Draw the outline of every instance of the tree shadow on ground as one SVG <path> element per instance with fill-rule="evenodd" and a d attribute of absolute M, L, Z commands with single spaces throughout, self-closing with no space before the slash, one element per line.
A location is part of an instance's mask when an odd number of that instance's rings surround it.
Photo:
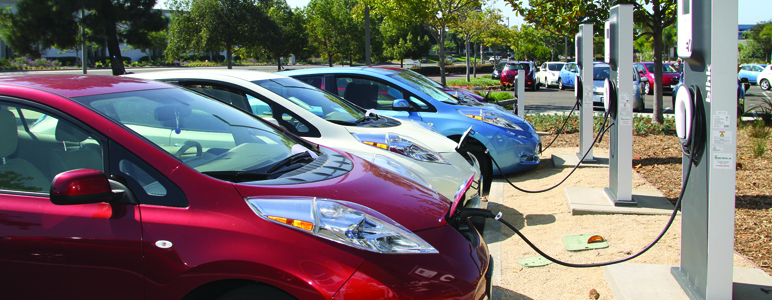
<path fill-rule="evenodd" d="M 496 213 L 502 212 L 502 219 L 509 223 L 517 229 L 520 230 L 527 226 L 534 226 L 551 224 L 557 221 L 554 215 L 536 214 L 523 215 L 523 214 L 516 210 L 498 203 L 490 203 L 488 209 Z M 501 224 L 502 229 L 501 232 L 501 242 L 517 234 L 505 225 Z"/>
<path fill-rule="evenodd" d="M 772 209 L 772 195 L 737 195 L 735 205 L 739 209 L 744 209 L 761 210 Z"/>
<path fill-rule="evenodd" d="M 532 300 L 533 298 L 518 293 L 498 286 L 493 286 L 492 291 L 492 298 L 495 299 L 518 300 Z"/>
<path fill-rule="evenodd" d="M 682 157 L 649 157 L 651 158 L 635 159 L 633 161 L 633 165 L 637 165 L 640 164 L 644 166 L 655 165 L 682 165 Z"/>

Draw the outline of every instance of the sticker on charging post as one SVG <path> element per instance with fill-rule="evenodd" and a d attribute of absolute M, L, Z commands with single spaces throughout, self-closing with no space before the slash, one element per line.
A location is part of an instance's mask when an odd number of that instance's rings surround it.
<path fill-rule="evenodd" d="M 735 169 L 734 157 L 732 153 L 713 153 L 712 158 L 712 167 L 719 169 Z"/>
<path fill-rule="evenodd" d="M 633 123 L 633 118 L 628 116 L 622 116 L 621 115 L 620 120 L 621 125 L 632 125 Z"/>
<path fill-rule="evenodd" d="M 730 128 L 730 116 L 729 116 L 727 111 L 717 111 L 715 115 L 713 115 L 712 126 L 714 128 L 723 128 L 727 129 Z"/>
<path fill-rule="evenodd" d="M 733 136 L 733 132 L 731 131 L 718 130 L 714 130 L 712 136 L 712 140 L 711 144 L 716 146 L 729 145 L 734 145 L 733 140 L 734 142 Z"/>

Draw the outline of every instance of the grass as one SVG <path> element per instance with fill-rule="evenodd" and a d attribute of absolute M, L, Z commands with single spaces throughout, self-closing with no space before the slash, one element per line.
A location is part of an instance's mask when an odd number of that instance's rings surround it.
<path fill-rule="evenodd" d="M 489 99 L 492 99 L 498 101 L 506 100 L 515 98 L 514 97 L 514 96 L 508 92 L 493 92 L 489 95 Z"/>
<path fill-rule="evenodd" d="M 764 122 L 762 120 L 758 120 L 754 122 L 754 125 L 749 128 L 750 132 L 750 136 L 753 138 L 760 139 L 765 139 L 769 137 L 770 135 L 770 130 L 766 127 Z"/>
<path fill-rule="evenodd" d="M 470 86 L 489 87 L 496 86 L 500 85 L 500 81 L 490 79 L 490 75 L 488 75 L 488 78 L 471 78 L 468 83 L 465 78 L 447 81 L 447 86 Z"/>
<path fill-rule="evenodd" d="M 757 158 L 761 157 L 766 151 L 766 147 L 767 143 L 766 139 L 757 138 L 753 138 L 752 141 L 751 151 L 752 151 L 754 157 Z"/>
<path fill-rule="evenodd" d="M 670 135 L 674 134 L 674 118 L 666 118 L 664 124 L 653 123 L 650 117 L 635 116 L 633 124 L 633 130 L 635 135 Z M 526 118 L 534 127 L 537 131 L 556 132 L 565 121 L 567 113 L 561 114 L 539 114 L 527 115 Z M 572 114 L 563 131 L 566 133 L 579 132 L 579 119 L 577 114 Z M 594 132 L 599 129 L 603 121 L 603 117 L 599 115 L 595 115 L 593 119 L 594 127 Z"/>

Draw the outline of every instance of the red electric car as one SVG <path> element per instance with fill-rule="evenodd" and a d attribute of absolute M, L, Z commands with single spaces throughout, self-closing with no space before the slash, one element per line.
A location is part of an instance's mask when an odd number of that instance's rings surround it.
<path fill-rule="evenodd" d="M 519 71 L 523 71 L 527 73 L 525 73 L 525 87 L 534 90 L 534 91 L 539 89 L 539 85 L 537 83 L 536 85 L 535 74 L 536 67 L 535 63 L 528 61 L 521 61 L 519 62 L 507 62 L 500 76 L 500 81 L 504 89 L 514 87 L 514 83 L 516 78 Z"/>
<path fill-rule="evenodd" d="M 490 288 L 492 261 L 482 237 L 467 220 L 460 220 L 456 206 L 433 190 L 356 157 L 312 144 L 233 106 L 184 89 L 158 82 L 118 77 L 75 75 L 0 76 L 0 278 L 2 299 L 244 299 L 258 295 L 270 299 L 482 299 Z"/>
<path fill-rule="evenodd" d="M 634 68 L 642 78 L 647 78 L 647 80 L 641 82 L 641 92 L 649 95 L 653 95 L 654 91 L 652 84 L 654 81 L 654 66 L 656 65 L 652 62 L 646 62 L 642 63 L 634 63 Z M 677 70 L 669 63 L 662 63 L 662 83 L 663 91 L 672 91 L 675 86 L 679 83 L 679 78 L 680 76 Z"/>

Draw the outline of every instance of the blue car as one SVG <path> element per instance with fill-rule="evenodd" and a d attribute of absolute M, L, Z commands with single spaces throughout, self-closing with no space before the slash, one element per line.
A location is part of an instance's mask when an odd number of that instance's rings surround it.
<path fill-rule="evenodd" d="M 480 162 L 486 185 L 489 185 L 491 176 L 485 174 L 501 174 L 484 153 L 486 148 L 505 174 L 528 170 L 533 168 L 539 164 L 540 138 L 529 122 L 496 105 L 458 99 L 442 91 L 440 84 L 413 71 L 396 68 L 372 67 L 333 67 L 283 71 L 282 74 L 293 77 L 342 97 L 365 109 L 375 109 L 376 113 L 400 118 L 420 120 L 431 125 L 448 138 L 458 141 L 471 126 L 472 130 L 468 136 L 466 145 L 476 146 L 474 151 L 470 151 Z"/>
<path fill-rule="evenodd" d="M 740 65 L 741 69 L 738 73 L 739 79 L 747 78 L 750 83 L 754 84 L 758 84 L 757 79 L 760 73 L 766 68 L 766 64 L 744 64 Z"/>
<path fill-rule="evenodd" d="M 575 87 L 575 76 L 580 76 L 580 69 L 579 65 L 574 62 L 569 62 L 564 64 L 559 73 L 558 78 L 558 86 L 560 90 L 565 90 L 566 87 L 573 88 Z"/>

